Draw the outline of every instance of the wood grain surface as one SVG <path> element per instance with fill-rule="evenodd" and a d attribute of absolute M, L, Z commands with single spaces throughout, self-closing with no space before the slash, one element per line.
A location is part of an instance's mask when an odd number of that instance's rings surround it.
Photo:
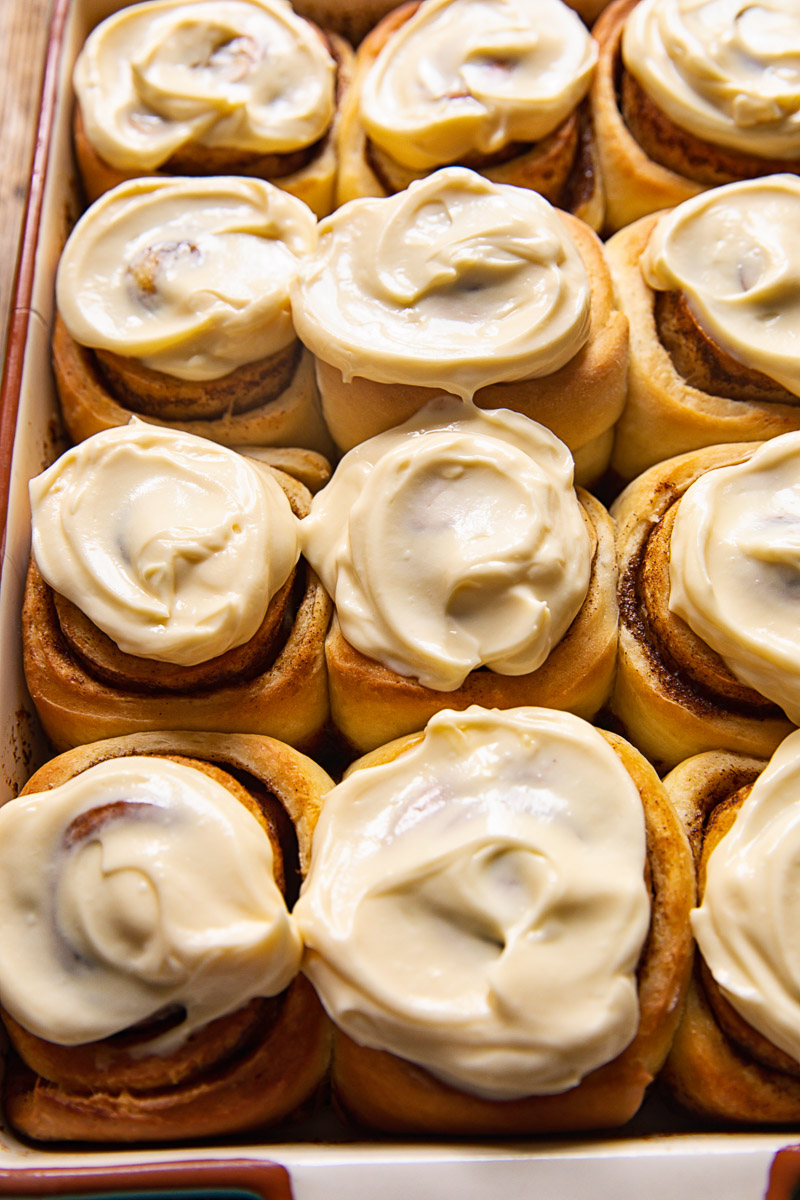
<path fill-rule="evenodd" d="M 0 336 L 4 347 L 16 263 L 38 116 L 39 99 L 52 0 L 0 0 Z"/>

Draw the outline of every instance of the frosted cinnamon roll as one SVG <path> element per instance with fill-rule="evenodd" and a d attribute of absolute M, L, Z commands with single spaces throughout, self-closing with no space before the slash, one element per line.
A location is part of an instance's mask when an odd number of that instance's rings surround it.
<path fill-rule="evenodd" d="M 597 54 L 596 46 L 579 16 L 561 0 L 426 0 L 397 7 L 359 46 L 352 87 L 344 104 L 339 137 L 340 168 L 337 189 L 339 204 L 358 197 L 393 194 L 441 166 L 467 164 L 495 181 L 531 188 L 559 207 L 574 212 L 596 230 L 603 224 L 604 203 L 586 97 Z"/>
<path fill-rule="evenodd" d="M 335 1025 L 333 1085 L 340 1103 L 362 1123 L 388 1131 L 478 1135 L 592 1128 L 622 1124 L 633 1115 L 668 1049 L 692 961 L 688 916 L 694 897 L 690 853 L 682 829 L 652 768 L 626 743 L 571 715 L 534 707 L 497 712 L 473 706 L 464 712 L 443 711 L 422 732 L 388 745 L 357 762 L 328 796 L 314 837 L 311 867 L 294 913 L 305 944 L 304 968 Z"/>
<path fill-rule="evenodd" d="M 66 427 L 74 441 L 127 422 L 132 413 L 230 445 L 241 443 L 300 446 L 325 454 L 332 447 L 320 410 L 312 364 L 295 337 L 289 295 L 291 280 L 316 243 L 316 220 L 307 205 L 262 181 L 231 177 L 211 179 L 139 179 L 121 185 L 99 199 L 77 222 L 60 257 L 56 282 L 57 317 L 53 337 L 53 363 Z"/>
<path fill-rule="evenodd" d="M 326 646 L 333 724 L 360 752 L 419 728 L 437 711 L 477 703 L 502 708 L 533 702 L 593 717 L 608 696 L 616 649 L 616 616 L 613 529 L 604 507 L 587 493 L 573 490 L 570 452 L 548 430 L 511 411 L 482 411 L 451 397 L 440 397 L 402 425 L 355 447 L 342 459 L 331 481 L 315 498 L 299 529 L 303 551 L 334 600 L 335 616 Z"/>
<path fill-rule="evenodd" d="M 800 74 L 793 49 L 800 34 L 800 8 L 795 1 L 769 0 L 751 6 L 728 0 L 615 0 L 601 15 L 592 32 L 601 46 L 591 94 L 599 160 L 606 192 L 606 228 L 611 232 L 651 212 L 673 206 L 706 188 L 781 171 L 800 172 Z"/>
<path fill-rule="evenodd" d="M 303 945 L 289 910 L 308 862 L 310 836 L 331 781 L 317 765 L 279 742 L 257 736 L 148 733 L 83 746 L 49 762 L 1 812 L 0 901 L 4 934 L 0 957 L 0 1006 L 12 1046 L 4 1080 L 4 1111 L 14 1130 L 36 1140 L 145 1141 L 195 1138 L 261 1127 L 278 1121 L 313 1096 L 327 1068 L 330 1039 L 327 1022 L 310 985 L 298 973 Z"/>
<path fill-rule="evenodd" d="M 192 729 L 270 734 L 293 744 L 308 744 L 324 725 L 329 707 L 322 645 L 330 614 L 329 602 L 315 578 L 298 559 L 297 519 L 308 510 L 310 496 L 301 484 L 264 465 L 192 435 L 172 432 L 137 421 L 82 441 L 31 482 L 32 551 L 23 612 L 23 643 L 26 680 L 44 728 L 58 750 L 108 736 L 150 729 Z"/>
<path fill-rule="evenodd" d="M 663 457 L 722 442 L 758 440 L 800 428 L 800 380 L 795 345 L 800 327 L 800 308 L 793 280 L 797 269 L 796 229 L 800 216 L 800 178 L 783 174 L 712 189 L 664 214 L 648 216 L 620 231 L 605 246 L 619 304 L 630 322 L 630 360 L 627 404 L 616 427 L 612 467 L 626 481 Z"/>
<path fill-rule="evenodd" d="M 703 750 L 720 749 L 767 757 L 800 720 L 796 678 L 800 675 L 800 645 L 792 601 L 800 560 L 792 545 L 800 511 L 800 434 L 792 432 L 757 446 L 742 444 L 713 447 L 669 460 L 647 471 L 627 488 L 611 510 L 617 522 L 620 581 L 619 661 L 611 703 L 631 740 L 655 763 L 666 768 Z"/>
<path fill-rule="evenodd" d="M 295 14 L 287 0 L 154 0 L 120 9 L 94 28 L 77 59 L 73 75 L 76 98 L 74 137 L 79 168 L 89 202 L 124 180 L 159 173 L 170 175 L 243 175 L 267 179 L 305 201 L 319 217 L 333 208 L 336 165 L 334 140 L 339 106 L 349 83 L 353 50 L 339 35 L 325 32 Z"/>
<path fill-rule="evenodd" d="M 796 1123 L 800 1112 L 800 1044 L 797 1036 L 800 983 L 792 934 L 797 918 L 798 805 L 797 794 L 800 735 L 788 736 L 768 762 L 720 752 L 699 755 L 678 766 L 665 778 L 665 786 L 690 827 L 697 863 L 700 904 L 690 916 L 697 943 L 696 969 L 684 1012 L 662 1077 L 671 1094 L 685 1107 L 706 1118 L 752 1124 Z"/>
<path fill-rule="evenodd" d="M 600 475 L 607 464 L 613 427 L 623 404 L 627 359 L 627 324 L 614 305 L 601 243 L 587 226 L 568 214 L 557 213 L 542 197 L 527 189 L 499 185 L 463 167 L 438 170 L 394 197 L 350 201 L 320 225 L 317 251 L 305 261 L 291 291 L 297 333 L 315 355 L 323 410 L 335 443 L 344 450 L 406 419 L 436 394 L 446 390 L 485 407 L 510 407 L 549 426 L 575 455 L 579 483 Z"/>

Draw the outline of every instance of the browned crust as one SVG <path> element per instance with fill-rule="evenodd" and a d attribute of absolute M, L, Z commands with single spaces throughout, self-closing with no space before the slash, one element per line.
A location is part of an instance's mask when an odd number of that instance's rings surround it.
<path fill-rule="evenodd" d="M 211 416 L 200 414 L 173 419 L 150 411 L 145 418 L 149 423 L 184 430 L 228 446 L 255 445 L 282 447 L 299 447 L 328 456 L 333 455 L 333 445 L 322 416 L 311 356 L 302 350 L 287 385 L 273 395 L 261 396 L 253 403 L 250 384 L 258 390 L 265 379 L 277 384 L 268 362 L 264 361 L 239 370 L 219 382 L 217 402 L 224 396 L 228 406 L 220 413 Z M 65 425 L 72 440 L 78 442 L 102 430 L 126 424 L 139 410 L 127 406 L 127 401 L 115 395 L 100 370 L 94 353 L 73 340 L 61 318 L 57 315 L 53 329 L 52 353 L 56 384 Z M 159 376 L 158 396 L 169 394 L 172 381 L 156 372 L 150 373 Z M 178 410 L 187 411 L 181 402 Z"/>
<path fill-rule="evenodd" d="M 196 1032 L 181 1049 L 166 1057 L 136 1053 L 137 1038 L 122 1036 L 82 1047 L 59 1047 L 34 1038 L 5 1017 L 18 1053 L 10 1057 L 5 1084 L 6 1115 L 18 1133 L 37 1140 L 138 1141 L 183 1140 L 261 1127 L 281 1119 L 313 1096 L 327 1069 L 330 1044 L 329 1025 L 310 985 L 299 976 L 281 997 L 256 1001 Z M 131 754 L 174 758 L 213 776 L 235 793 L 267 828 L 267 818 L 257 812 L 277 804 L 294 826 L 301 870 L 307 869 L 313 829 L 332 780 L 313 761 L 272 739 L 254 736 L 154 732 L 82 746 L 46 764 L 23 789 L 23 796 L 51 789 L 96 764 Z M 41 1076 L 23 1062 L 30 1051 Z"/>
<path fill-rule="evenodd" d="M 89 622 L 79 624 L 82 640 L 71 645 L 59 620 L 56 598 L 31 559 L 27 577 L 22 618 L 23 658 L 27 685 L 43 727 L 57 750 L 141 730 L 188 729 L 265 734 L 297 746 L 311 746 L 328 720 L 329 708 L 324 642 L 333 607 L 312 570 L 302 560 L 272 613 L 272 628 L 262 640 L 253 647 L 231 652 L 201 666 L 200 672 L 123 654 Z M 299 482 L 274 472 L 298 514 L 308 511 L 309 497 Z M 75 632 L 68 623 L 66 633 Z"/>
<path fill-rule="evenodd" d="M 462 710 L 474 704 L 489 708 L 508 708 L 523 705 L 538 705 L 567 710 L 590 720 L 606 701 L 611 687 L 616 651 L 617 621 L 613 526 L 603 506 L 586 492 L 579 495 L 595 546 L 590 587 L 582 608 L 540 669 L 526 675 L 510 676 L 482 668 L 470 673 L 462 686 L 454 691 L 439 692 L 398 674 L 356 650 L 344 638 L 335 619 L 325 644 L 333 721 L 346 740 L 361 753 L 422 727 L 434 713 L 446 708 Z"/>
<path fill-rule="evenodd" d="M 108 190 L 129 179 L 166 175 L 195 174 L 211 175 L 232 174 L 263 178 L 304 201 L 320 219 L 335 207 L 335 185 L 338 161 L 336 143 L 339 115 L 351 81 L 354 57 L 352 48 L 347 41 L 333 33 L 317 30 L 337 64 L 336 110 L 331 127 L 322 139 L 306 150 L 286 155 L 250 156 L 231 156 L 219 151 L 213 154 L 206 148 L 199 148 L 197 153 L 186 150 L 158 170 L 121 169 L 113 167 L 99 156 L 87 138 L 79 106 L 76 102 L 73 118 L 73 142 L 78 166 L 87 203 L 91 203 Z"/>
<path fill-rule="evenodd" d="M 689 756 L 711 749 L 723 749 L 767 758 L 794 727 L 776 706 L 763 703 L 756 693 L 738 692 L 734 681 L 726 681 L 727 699 L 714 691 L 715 681 L 723 679 L 720 661 L 704 644 L 700 655 L 697 643 L 682 633 L 675 617 L 661 610 L 660 644 L 654 637 L 645 602 L 643 572 L 649 542 L 662 519 L 694 480 L 713 467 L 746 461 L 758 446 L 737 444 L 709 448 L 672 459 L 645 472 L 626 489 L 611 509 L 617 524 L 620 623 L 618 660 L 611 705 L 631 741 L 660 768 L 670 768 Z M 692 674 L 680 669 L 671 651 L 693 664 Z M 664 636 L 664 625 L 669 626 L 668 640 Z"/>
<path fill-rule="evenodd" d="M 651 929 L 639 966 L 640 1023 L 636 1036 L 626 1050 L 614 1060 L 587 1075 L 579 1086 L 558 1095 L 534 1096 L 512 1101 L 489 1101 L 446 1086 L 424 1070 L 385 1052 L 363 1048 L 335 1030 L 332 1075 L 335 1094 L 345 1109 L 363 1125 L 394 1133 L 432 1133 L 444 1135 L 533 1134 L 606 1128 L 625 1124 L 641 1106 L 647 1086 L 659 1071 L 669 1049 L 691 971 L 692 947 L 688 918 L 695 896 L 690 850 L 683 829 L 654 770 L 629 744 L 612 734 L 600 731 L 617 753 L 640 791 L 646 822 L 649 875 L 652 898 Z M 369 756 L 369 764 L 396 757 L 413 737 Z"/>
<path fill-rule="evenodd" d="M 627 399 L 615 431 L 612 468 L 621 479 L 628 481 L 649 467 L 669 457 L 716 444 L 763 440 L 800 428 L 800 405 L 795 397 L 790 403 L 771 399 L 772 391 L 768 388 L 760 398 L 735 399 L 710 393 L 682 376 L 668 348 L 660 339 L 655 316 L 655 292 L 646 284 L 639 264 L 658 216 L 650 214 L 614 235 L 606 244 L 605 251 L 618 303 L 628 318 L 630 330 L 630 357 Z M 717 357 L 707 370 L 716 372 Z"/>
<path fill-rule="evenodd" d="M 498 183 L 527 187 L 541 193 L 552 203 L 578 216 L 596 231 L 602 227 L 604 216 L 604 194 L 597 159 L 592 119 L 586 104 L 581 106 L 554 132 L 538 143 L 515 143 L 495 157 L 473 155 L 458 161 Z M 337 187 L 337 205 L 362 196 L 385 196 L 404 189 L 413 181 L 429 173 L 409 170 L 369 140 L 360 119 L 360 102 L 365 78 L 386 42 L 418 10 L 420 0 L 411 0 L 391 10 L 367 35 L 357 49 L 352 86 L 343 107 L 338 137 L 339 171 Z"/>
<path fill-rule="evenodd" d="M 699 954 L 686 1006 L 661 1078 L 665 1087 L 684 1108 L 706 1119 L 747 1124 L 796 1123 L 800 1116 L 800 1066 L 744 1021 L 723 997 Z M 664 779 L 665 787 L 691 833 L 698 868 L 698 885 L 701 898 L 709 853 L 733 823 L 743 799 L 767 763 L 763 760 L 718 751 L 694 756 L 677 767 Z"/>
<path fill-rule="evenodd" d="M 550 375 L 535 379 L 495 384 L 478 390 L 474 399 L 479 408 L 510 408 L 544 424 L 563 440 L 577 458 L 582 450 L 611 431 L 624 406 L 628 363 L 628 322 L 616 305 L 602 243 L 584 223 L 567 213 L 558 213 L 578 249 L 588 273 L 591 289 L 590 328 L 588 341 L 568 363 Z M 339 369 L 317 359 L 317 375 L 325 419 L 335 442 L 343 451 L 409 418 L 442 390 L 407 384 L 383 384 L 357 376 L 346 384 Z M 607 457 L 594 460 L 592 477 L 576 474 L 576 481 L 585 487 L 598 478 L 607 464 Z"/>

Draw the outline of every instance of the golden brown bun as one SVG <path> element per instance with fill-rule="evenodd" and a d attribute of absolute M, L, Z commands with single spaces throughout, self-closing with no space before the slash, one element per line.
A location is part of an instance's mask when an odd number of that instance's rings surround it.
<path fill-rule="evenodd" d="M 126 424 L 133 415 L 140 415 L 150 423 L 181 429 L 227 446 L 250 444 L 259 446 L 300 447 L 329 457 L 335 450 L 322 416 L 312 357 L 302 348 L 292 359 L 288 379 L 282 371 L 273 371 L 269 359 L 250 364 L 217 381 L 216 393 L 223 397 L 221 410 L 219 403 L 211 402 L 218 410 L 209 416 L 207 400 L 200 407 L 186 400 L 180 405 L 175 397 L 187 386 L 181 381 L 135 364 L 129 364 L 124 377 L 135 375 L 140 386 L 146 379 L 149 398 L 143 403 L 130 395 L 116 396 L 93 351 L 75 342 L 58 315 L 53 330 L 52 353 L 56 384 L 64 423 L 73 442 L 79 442 L 102 430 Z M 202 396 L 206 386 L 193 384 Z M 172 416 L 164 415 L 165 402 Z"/>
<path fill-rule="evenodd" d="M 576 483 L 586 487 L 599 478 L 608 463 L 612 431 L 624 405 L 628 358 L 627 320 L 616 306 L 603 247 L 596 235 L 582 222 L 566 213 L 559 214 L 576 244 L 588 272 L 591 286 L 590 331 L 588 341 L 568 363 L 550 375 L 531 380 L 500 383 L 479 389 L 473 400 L 480 408 L 507 408 L 520 412 L 548 427 L 569 447 L 576 459 Z M 357 376 L 346 384 L 339 369 L 317 359 L 317 375 L 325 419 L 336 444 L 343 452 L 387 429 L 404 422 L 442 390 L 405 384 L 383 384 Z"/>
<path fill-rule="evenodd" d="M 618 303 L 628 317 L 630 329 L 630 354 L 627 401 L 616 427 L 611 468 L 626 482 L 662 459 L 714 444 L 762 440 L 800 428 L 800 402 L 796 399 L 777 400 L 770 380 L 761 398 L 754 398 L 755 384 L 744 375 L 748 368 L 741 367 L 736 374 L 736 384 L 751 388 L 736 399 L 702 390 L 682 375 L 660 335 L 656 317 L 656 294 L 647 284 L 638 265 L 658 216 L 652 213 L 617 233 L 606 245 L 606 255 Z M 719 391 L 725 389 L 725 370 L 733 372 L 735 365 L 729 357 L 706 367 L 697 377 L 708 384 L 711 373 L 717 375 Z M 694 353 L 699 356 L 702 352 L 695 343 Z M 680 363 L 688 370 L 688 358 Z M 687 356 L 687 339 L 682 337 Z"/>
<path fill-rule="evenodd" d="M 595 230 L 600 230 L 604 220 L 604 196 L 588 102 L 582 105 L 555 131 L 540 142 L 514 144 L 493 158 L 472 157 L 460 162 L 498 183 L 527 187 L 543 195 L 556 206 L 574 213 Z M 338 135 L 339 172 L 337 187 L 337 204 L 363 196 L 383 196 L 403 190 L 413 180 L 428 173 L 409 170 L 369 141 L 360 118 L 361 95 L 365 78 L 386 42 L 419 8 L 420 0 L 412 0 L 390 11 L 365 38 L 358 48 L 352 84 L 343 106 Z"/>
<path fill-rule="evenodd" d="M 774 160 L 733 152 L 692 135 L 675 124 L 654 103 L 621 64 L 621 42 L 624 24 L 638 0 L 611 0 L 591 30 L 601 48 L 590 94 L 599 164 L 606 191 L 605 232 L 611 233 L 650 213 L 676 205 L 710 187 L 729 182 L 800 168 L 800 163 Z"/>
<path fill-rule="evenodd" d="M 695 895 L 691 856 L 685 833 L 655 772 L 636 750 L 617 735 L 600 731 L 616 752 L 640 790 L 647 829 L 648 878 L 652 899 L 651 928 L 638 968 L 639 1028 L 634 1040 L 620 1056 L 586 1076 L 578 1086 L 562 1094 L 496 1102 L 477 1097 L 444 1085 L 423 1069 L 385 1052 L 361 1047 L 335 1029 L 332 1075 L 335 1096 L 348 1113 L 364 1125 L 393 1133 L 423 1132 L 444 1135 L 467 1135 L 545 1133 L 606 1128 L 625 1124 L 639 1109 L 647 1087 L 659 1071 L 669 1049 L 691 971 L 692 943 L 688 919 Z M 421 736 L 417 735 L 375 751 L 352 769 L 391 760 Z"/>
<path fill-rule="evenodd" d="M 779 1050 L 738 1015 L 719 990 L 699 954 L 684 1012 L 662 1075 L 665 1088 L 684 1107 L 706 1119 L 765 1124 L 796 1122 L 800 1119 L 800 1065 Z M 742 801 L 767 762 L 725 752 L 707 752 L 681 763 L 663 781 L 688 830 L 698 866 L 698 894 L 702 900 L 707 860 L 712 849 L 733 824 Z"/>
<path fill-rule="evenodd" d="M 323 138 L 307 150 L 295 154 L 239 157 L 211 152 L 208 147 L 186 148 L 179 157 L 166 163 L 162 169 L 154 171 L 115 168 L 100 157 L 87 138 L 79 105 L 74 106 L 73 139 L 76 158 L 87 203 L 91 204 L 102 194 L 128 179 L 162 175 L 242 175 L 263 178 L 304 201 L 320 219 L 335 208 L 335 189 L 337 169 L 336 137 L 341 107 L 350 85 L 353 66 L 353 52 L 349 43 L 335 34 L 319 31 L 337 65 L 336 110 L 331 126 Z"/>
<path fill-rule="evenodd" d="M 300 975 L 280 997 L 255 1001 L 197 1031 L 180 1047 L 167 1056 L 148 1055 L 143 1048 L 148 1036 L 140 1031 L 76 1047 L 53 1045 L 27 1032 L 6 1014 L 4 1018 L 15 1049 L 7 1068 L 4 1098 L 6 1116 L 18 1133 L 35 1140 L 142 1141 L 184 1140 L 263 1127 L 281 1119 L 312 1098 L 327 1070 L 330 1046 L 329 1026 L 310 984 Z M 296 863 L 286 860 L 286 869 L 304 870 L 308 862 L 311 836 L 331 779 L 314 763 L 282 743 L 258 736 L 155 732 L 114 739 L 77 748 L 44 765 L 23 789 L 23 795 L 48 791 L 94 765 L 124 755 L 150 755 L 173 758 L 214 777 L 236 795 L 262 823 L 274 846 L 296 840 Z M 282 824 L 295 832 L 288 837 L 277 827 Z"/>
<path fill-rule="evenodd" d="M 26 586 L 22 620 L 25 679 L 43 728 L 58 751 L 100 739 L 146 730 L 185 729 L 264 734 L 304 748 L 313 743 L 327 722 L 329 708 L 324 646 L 332 605 L 315 575 L 302 559 L 291 581 L 274 597 L 254 646 L 238 648 L 200 666 L 200 671 L 123 654 L 107 637 L 47 586 L 31 559 Z M 298 516 L 308 511 L 310 499 L 303 486 L 280 472 L 274 472 Z"/>
<path fill-rule="evenodd" d="M 660 768 L 671 768 L 683 759 L 706 750 L 723 749 L 767 758 L 793 727 L 780 708 L 735 680 L 718 655 L 696 636 L 680 618 L 668 610 L 669 582 L 668 576 L 669 530 L 680 498 L 693 481 L 711 468 L 746 461 L 758 445 L 735 444 L 707 448 L 671 459 L 648 470 L 627 487 L 611 509 L 617 525 L 620 600 L 619 653 L 611 707 L 624 725 L 626 736 Z"/>
<path fill-rule="evenodd" d="M 446 708 L 462 710 L 474 704 L 489 708 L 509 708 L 525 704 L 565 709 L 590 720 L 608 699 L 613 676 L 617 634 L 616 577 L 613 524 L 600 502 L 586 492 L 579 492 L 586 523 L 594 543 L 591 581 L 584 604 L 560 642 L 554 648 L 543 665 L 527 675 L 502 675 L 485 668 L 474 670 L 456 691 L 440 692 L 423 686 L 414 679 L 402 676 L 356 650 L 344 638 L 335 617 L 325 644 L 333 723 L 356 751 L 364 752 L 423 726 L 434 713 Z"/>

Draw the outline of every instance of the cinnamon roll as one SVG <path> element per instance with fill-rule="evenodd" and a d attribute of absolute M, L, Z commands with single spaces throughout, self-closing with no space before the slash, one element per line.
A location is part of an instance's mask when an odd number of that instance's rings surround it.
<path fill-rule="evenodd" d="M 613 526 L 600 501 L 572 487 L 572 460 L 565 446 L 544 428 L 513 412 L 480 410 L 443 396 L 402 425 L 361 444 L 346 455 L 300 525 L 301 546 L 335 603 L 335 616 L 325 645 L 333 722 L 344 738 L 360 752 L 417 729 L 440 708 L 460 709 L 476 703 L 501 709 L 533 702 L 593 717 L 609 695 L 616 652 L 617 609 Z"/>
<path fill-rule="evenodd" d="M 122 181 L 154 174 L 199 176 L 230 175 L 261 177 L 303 200 L 320 217 L 333 209 L 337 162 L 335 140 L 339 109 L 350 81 L 353 53 L 347 41 L 300 18 L 285 0 L 153 0 L 119 9 L 93 30 L 76 60 L 73 77 L 76 99 L 74 137 L 77 162 L 89 202 Z"/>
<path fill-rule="evenodd" d="M 136 422 L 91 437 L 68 452 L 30 484 L 34 539 L 23 610 L 23 643 L 26 680 L 45 731 L 59 750 L 112 735 L 156 729 L 192 729 L 270 734 L 294 745 L 309 745 L 327 720 L 328 700 L 323 644 L 331 606 L 316 578 L 298 558 L 297 518 L 308 510 L 309 492 L 289 477 L 203 439 Z"/>
<path fill-rule="evenodd" d="M 337 191 L 339 204 L 358 197 L 394 194 L 440 167 L 456 164 L 470 166 L 497 182 L 532 188 L 560 208 L 573 212 L 597 231 L 603 225 L 603 193 L 586 97 L 597 55 L 597 47 L 577 13 L 559 0 L 417 0 L 389 13 L 358 48 L 352 86 L 344 103 L 339 136 L 340 164 Z"/>
<path fill-rule="evenodd" d="M 686 837 L 654 771 L 629 744 L 569 714 L 532 707 L 498 712 L 473 707 L 464 712 L 440 711 L 422 732 L 384 747 L 355 764 L 328 797 L 314 838 L 311 867 L 294 912 L 305 944 L 304 966 L 335 1026 L 332 1077 L 337 1100 L 361 1123 L 392 1132 L 482 1135 L 589 1129 L 622 1124 L 634 1114 L 667 1053 L 692 964 L 688 915 L 695 895 Z"/>
<path fill-rule="evenodd" d="M 155 732 L 99 742 L 69 752 L 45 765 L 0 813 L 0 908 L 4 932 L 0 954 L 0 1005 L 12 1047 L 4 1081 L 4 1112 L 15 1131 L 35 1140 L 125 1141 L 182 1140 L 260 1128 L 279 1120 L 313 1097 L 327 1069 L 330 1045 L 329 1027 L 312 989 L 298 972 L 303 946 L 290 912 L 323 796 L 333 783 L 317 765 L 279 742 L 255 736 Z"/>
<path fill-rule="evenodd" d="M 800 643 L 793 605 L 800 562 L 794 543 L 800 509 L 800 433 L 790 433 L 759 445 L 738 444 L 709 448 L 678 457 L 650 469 L 630 485 L 611 509 L 617 523 L 620 594 L 619 658 L 611 704 L 631 741 L 659 766 L 667 768 L 700 751 L 723 749 L 766 758 L 800 720 L 797 681 L 800 677 Z"/>
<path fill-rule="evenodd" d="M 620 306 L 630 322 L 630 362 L 626 405 L 616 427 L 612 467 L 626 481 L 661 459 L 706 445 L 735 441 L 758 440 L 800 428 L 800 370 L 795 349 L 800 321 L 800 307 L 793 282 L 797 224 L 800 219 L 800 178 L 785 174 L 712 189 L 662 215 L 645 217 L 613 236 L 605 248 Z"/>
<path fill-rule="evenodd" d="M 291 317 L 288 287 L 302 260 L 314 249 L 317 221 L 306 205 L 261 180 L 222 177 L 213 179 L 141 179 L 125 183 L 100 198 L 78 221 L 60 257 L 56 284 L 57 316 L 53 336 L 53 368 L 65 423 L 74 442 L 127 421 L 132 413 L 230 445 L 245 443 L 303 447 L 326 455 L 333 448 L 321 414 L 311 360 L 297 340 Z"/>
<path fill-rule="evenodd" d="M 627 321 L 615 307 L 601 243 L 586 225 L 568 214 L 556 212 L 542 197 L 527 189 L 497 184 L 466 168 L 450 167 L 435 172 L 394 197 L 353 200 L 320 224 L 318 250 L 304 262 L 291 290 L 297 333 L 315 355 L 323 409 L 333 439 L 342 451 L 405 420 L 436 394 L 446 390 L 485 407 L 509 407 L 547 425 L 568 445 L 576 460 L 576 477 L 583 485 L 603 473 L 610 454 L 613 426 L 623 405 L 627 364 Z"/>
<path fill-rule="evenodd" d="M 757 5 L 743 5 L 734 0 L 615 0 L 602 13 L 592 31 L 601 48 L 590 93 L 599 162 L 606 194 L 606 231 L 615 231 L 647 214 L 676 205 L 709 187 L 784 171 L 800 172 L 800 74 L 793 49 L 800 34 L 800 8 L 795 0 L 767 0 Z"/>
<path fill-rule="evenodd" d="M 798 806 L 797 795 L 800 736 L 795 732 L 782 743 L 769 762 L 721 752 L 706 752 L 678 766 L 663 781 L 692 831 L 698 872 L 699 908 L 690 915 L 697 943 L 696 968 L 683 1015 L 662 1077 L 668 1091 L 685 1107 L 704 1118 L 752 1125 L 796 1122 L 800 1116 L 800 1044 L 797 1037 L 800 982 L 792 933 L 797 917 Z"/>

